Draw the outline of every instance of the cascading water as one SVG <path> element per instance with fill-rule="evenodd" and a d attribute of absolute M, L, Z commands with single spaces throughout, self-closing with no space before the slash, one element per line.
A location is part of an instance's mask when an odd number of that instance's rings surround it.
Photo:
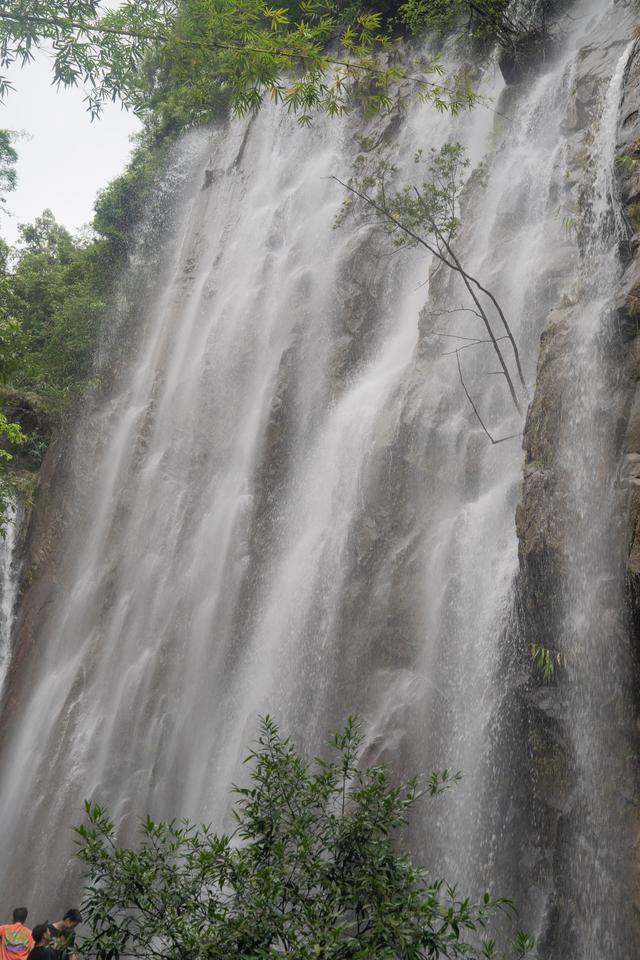
<path fill-rule="evenodd" d="M 4 539 L 0 541 L 0 695 L 2 694 L 8 669 L 11 661 L 11 637 L 14 620 L 14 609 L 17 596 L 19 580 L 15 562 L 16 558 L 16 536 L 17 528 L 20 522 L 20 514 L 16 512 L 15 507 L 10 507 L 8 514 L 8 521 Z"/>
<path fill-rule="evenodd" d="M 141 307 L 135 345 L 109 399 L 85 417 L 61 470 L 73 518 L 26 595 L 14 640 L 25 676 L 12 675 L 0 754 L 0 878 L 10 899 L 27 900 L 45 914 L 76 888 L 69 826 L 82 818 L 82 798 L 103 799 L 125 826 L 132 813 L 221 819 L 259 713 L 269 711 L 309 749 L 317 750 L 350 711 L 363 714 L 371 753 L 382 755 L 405 773 L 446 765 L 464 770 L 464 783 L 414 828 L 416 842 L 461 887 L 518 894 L 524 920 L 543 930 L 549 913 L 551 874 L 533 862 L 535 843 L 525 719 L 512 693 L 530 669 L 513 612 L 518 564 L 514 519 L 523 461 L 518 439 L 492 446 L 475 419 L 459 383 L 451 336 L 478 337 L 477 317 L 442 312 L 467 306 L 458 284 L 434 281 L 427 307 L 426 265 L 418 253 L 390 256 L 386 238 L 368 229 L 332 228 L 342 197 L 329 175 L 346 176 L 357 149 L 353 123 L 320 120 L 303 132 L 280 111 L 267 109 L 248 123 L 194 133 L 178 148 L 181 185 L 159 265 L 133 267 L 127 290 L 151 290 Z M 592 427 L 608 385 L 597 346 L 615 275 L 610 190 L 586 173 L 593 206 L 585 255 L 562 227 L 562 207 L 569 194 L 573 86 L 588 49 L 601 51 L 595 76 L 605 91 L 593 121 L 604 167 L 612 169 L 616 105 L 633 17 L 626 5 L 577 0 L 564 26 L 564 45 L 544 71 L 504 95 L 498 70 L 487 72 L 482 88 L 498 107 L 451 119 L 414 104 L 405 118 L 378 119 L 357 132 L 395 139 L 401 157 L 451 138 L 463 140 L 475 165 L 488 155 L 486 182 L 468 201 L 461 253 L 467 269 L 495 292 L 514 328 L 532 388 L 540 334 L 549 313 L 564 294 L 591 303 L 575 347 L 580 379 L 566 429 L 567 494 L 591 516 L 596 500 L 609 497 L 609 473 L 594 486 L 591 465 L 608 438 Z M 572 688 L 567 716 L 584 816 L 569 838 L 575 868 L 594 871 L 602 852 L 592 840 L 606 823 L 606 797 L 594 794 L 603 743 L 597 718 L 618 673 L 601 682 L 599 634 L 619 635 L 619 625 L 595 620 L 596 590 L 620 583 L 620 538 L 602 510 L 595 529 L 576 516 L 562 648 Z M 562 876 L 583 931 L 578 942 L 556 941 L 547 956 L 560 960 L 625 956 L 604 920 L 616 900 L 611 868 L 602 884 L 579 885 L 575 869 Z M 465 378 L 495 436 L 517 433 L 523 427 L 483 345 L 461 352 Z M 49 868 L 42 872 L 40 853 L 25 854 L 24 837 L 43 838 Z M 51 889 L 50 876 L 65 876 L 63 889 Z"/>

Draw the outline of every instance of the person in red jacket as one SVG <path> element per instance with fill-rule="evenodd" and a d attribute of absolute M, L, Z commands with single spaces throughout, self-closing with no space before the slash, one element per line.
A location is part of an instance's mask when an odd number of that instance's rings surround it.
<path fill-rule="evenodd" d="M 21 907 L 13 910 L 13 923 L 0 925 L 0 960 L 26 960 L 34 944 L 30 929 L 24 925 L 28 914 L 27 908 Z"/>

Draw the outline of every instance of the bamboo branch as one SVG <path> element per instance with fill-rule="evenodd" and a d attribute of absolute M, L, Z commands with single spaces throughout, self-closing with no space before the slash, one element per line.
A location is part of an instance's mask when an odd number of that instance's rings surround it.
<path fill-rule="evenodd" d="M 210 39 L 200 41 L 181 38 L 172 38 L 169 33 L 153 33 L 143 30 L 111 27 L 98 23 L 88 23 L 67 18 L 54 16 L 48 17 L 16 12 L 0 8 L 0 20 L 66 30 L 76 30 L 81 33 L 90 34 L 109 35 L 134 40 L 141 40 L 151 43 L 165 43 L 171 40 L 183 46 L 196 49 L 238 50 L 259 54 L 266 54 L 304 63 L 321 61 L 329 66 L 337 66 L 352 70 L 358 70 L 385 78 L 389 76 L 389 71 L 371 64 L 328 57 L 318 54 L 309 54 L 277 48 L 271 48 L 230 41 L 222 41 Z M 456 91 L 437 82 L 396 71 L 395 75 L 398 79 L 438 89 L 455 97 Z M 464 105 L 464 101 L 453 100 L 457 106 Z"/>

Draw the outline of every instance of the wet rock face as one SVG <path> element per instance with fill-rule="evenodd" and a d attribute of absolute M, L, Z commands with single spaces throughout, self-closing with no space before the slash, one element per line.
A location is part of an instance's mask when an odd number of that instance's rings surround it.
<path fill-rule="evenodd" d="M 519 620 L 526 642 L 557 650 L 566 616 L 572 557 L 567 552 L 571 519 L 584 513 L 585 504 L 572 502 L 571 472 L 578 467 L 562 450 L 561 438 L 574 428 L 571 411 L 581 399 L 574 366 L 576 347 L 581 344 L 588 280 L 573 269 L 578 281 L 575 300 L 571 291 L 548 316 L 541 341 L 534 397 L 528 412 L 524 436 L 525 461 L 521 498 L 516 515 L 520 567 L 519 590 Z M 591 469 L 600 476 L 617 471 L 626 496 L 614 510 L 614 522 L 627 527 L 626 565 L 630 621 L 636 657 L 640 648 L 640 336 L 640 46 L 638 42 L 627 64 L 623 84 L 617 141 L 616 187 L 629 231 L 620 245 L 621 274 L 616 293 L 613 321 L 599 344 L 610 390 L 600 413 L 605 423 L 593 425 L 604 436 L 602 460 L 595 458 Z M 523 691 L 529 718 L 528 744 L 535 771 L 535 818 L 540 836 L 539 864 L 552 892 L 539 944 L 541 956 L 579 956 L 579 948 L 571 940 L 588 906 L 577 901 L 571 884 L 571 845 L 563 842 L 564 835 L 575 831 L 582 813 L 574 773 L 577 766 L 567 716 L 568 703 L 578 695 L 572 688 L 573 669 L 560 668 L 547 687 L 533 667 L 529 687 Z M 574 85 L 575 103 L 566 120 L 569 139 L 568 181 L 581 221 L 589 228 L 591 216 L 584 173 L 591 151 L 592 121 L 603 94 L 605 48 L 588 47 L 581 52 Z M 637 734 L 631 716 L 618 717 L 600 718 L 619 792 L 637 798 L 637 784 L 623 761 L 624 750 L 638 751 Z M 631 804 L 618 814 L 630 848 L 638 829 Z M 602 593 L 602 609 L 617 603 L 617 610 L 610 610 L 612 624 L 620 612 L 621 596 L 607 584 Z M 630 900 L 639 901 L 638 869 L 625 880 Z M 617 38 L 609 60 L 620 57 L 631 34 Z M 589 240 L 580 224 L 576 238 L 581 257 Z M 637 937 L 637 919 L 624 914 L 623 926 Z M 635 682 L 635 667 L 629 657 L 627 679 L 630 686 Z"/>
<path fill-rule="evenodd" d="M 516 6 L 514 20 L 525 27 L 524 32 L 509 34 L 508 29 L 498 63 L 506 85 L 513 85 L 525 81 L 544 69 L 545 63 L 552 58 L 558 48 L 561 34 L 557 21 L 561 21 L 562 15 L 569 4 L 564 0 L 530 0 L 530 2 Z"/>
<path fill-rule="evenodd" d="M 618 158 L 617 176 L 620 200 L 628 228 L 628 239 L 622 252 L 626 265 L 616 304 L 621 334 L 625 340 L 634 340 L 640 329 L 640 257 L 637 252 L 640 239 L 640 51 L 637 47 L 628 65 L 621 108 L 617 150 Z"/>
<path fill-rule="evenodd" d="M 50 445 L 37 476 L 37 492 L 32 509 L 25 512 L 19 535 L 20 541 L 19 551 L 22 574 L 20 589 L 19 616 L 15 629 L 13 654 L 0 714 L 0 746 L 6 733 L 5 720 L 11 713 L 20 683 L 20 676 L 30 657 L 37 654 L 37 639 L 41 612 L 48 603 L 51 593 L 57 586 L 58 570 L 53 560 L 67 527 L 74 517 L 74 499 L 73 486 L 68 475 L 69 445 L 58 439 Z M 64 496 L 59 495 L 61 490 L 68 491 Z"/>
<path fill-rule="evenodd" d="M 505 82 L 509 85 L 517 84 L 526 80 L 539 71 L 541 65 L 551 54 L 553 50 L 553 40 L 542 31 L 535 29 L 516 40 L 502 51 L 499 60 L 499 66 Z"/>
<path fill-rule="evenodd" d="M 549 315 L 542 335 L 534 397 L 528 412 L 524 436 L 525 461 L 522 494 L 516 517 L 521 573 L 531 589 L 526 590 L 531 614 L 540 622 L 548 620 L 556 591 L 548 586 L 561 583 L 565 568 L 563 525 L 566 520 L 566 505 L 562 499 L 562 472 L 568 469 L 558 458 L 558 442 L 563 430 L 563 399 L 572 382 L 571 355 L 572 340 L 580 329 L 580 308 L 566 297 Z M 621 245 L 620 256 L 624 265 L 615 305 L 617 328 L 610 341 L 611 361 L 619 366 L 621 407 L 614 426 L 623 440 L 621 478 L 629 490 L 628 549 L 628 570 L 631 577 L 640 577 L 640 385 L 640 237 L 640 43 L 627 65 L 620 111 L 616 171 L 617 187 L 628 229 L 628 238 Z M 568 180 L 576 191 L 580 205 L 580 180 L 593 112 L 602 93 L 603 50 L 586 47 L 581 55 L 581 66 L 575 81 L 575 108 L 569 119 L 574 159 L 569 161 Z"/>
<path fill-rule="evenodd" d="M 545 646 L 552 646 L 560 584 L 566 566 L 564 552 L 566 515 L 565 486 L 562 482 L 562 469 L 558 459 L 558 441 L 562 428 L 563 393 L 570 368 L 570 335 L 575 319 L 574 308 L 567 306 L 552 311 L 542 336 L 534 397 L 528 413 L 524 436 L 525 460 L 522 497 L 516 512 L 516 529 L 518 534 L 520 571 L 527 588 L 522 592 L 523 614 L 531 623 L 530 640 Z"/>

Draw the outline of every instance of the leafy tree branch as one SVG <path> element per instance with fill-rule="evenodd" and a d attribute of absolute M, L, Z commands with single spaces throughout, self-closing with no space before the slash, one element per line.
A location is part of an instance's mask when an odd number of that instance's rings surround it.
<path fill-rule="evenodd" d="M 382 67 L 375 55 L 391 44 L 391 34 L 380 13 L 361 12 L 345 27 L 330 0 L 291 0 L 288 6 L 272 8 L 261 0 L 228 0 L 214 5 L 203 0 L 152 2 L 148 0 L 129 0 L 101 17 L 99 0 L 19 0 L 9 8 L 0 6 L 0 66 L 5 68 L 15 62 L 26 65 L 43 42 L 52 46 L 54 82 L 67 86 L 88 84 L 87 107 L 97 117 L 105 103 L 114 99 L 143 115 L 153 102 L 158 83 L 164 84 L 167 70 L 174 79 L 188 69 L 194 90 L 205 89 L 209 104 L 215 102 L 214 91 L 240 114 L 260 107 L 266 97 L 280 102 L 308 122 L 310 111 L 320 109 L 331 115 L 347 112 L 356 100 L 369 110 L 385 109 L 392 103 L 391 86 L 399 80 L 410 80 L 416 87 L 416 95 L 440 108 L 456 111 L 474 104 L 477 98 L 467 83 L 454 76 L 443 82 L 443 68 L 434 58 L 415 76 L 393 66 Z M 0 77 L 0 95 L 6 95 L 11 83 Z"/>
<path fill-rule="evenodd" d="M 499 912 L 513 914 L 512 902 L 486 894 L 476 900 L 459 894 L 456 888 L 414 864 L 397 840 L 415 806 L 425 794 L 435 797 L 454 785 L 459 776 L 446 769 L 434 774 L 422 790 L 416 778 L 396 784 L 386 766 L 361 767 L 361 731 L 353 717 L 333 742 L 333 755 L 329 760 L 304 758 L 269 717 L 261 721 L 257 742 L 247 760 L 250 771 L 248 786 L 235 788 L 235 832 L 229 837 L 186 821 L 156 822 L 148 818 L 141 822 L 139 843 L 135 848 L 119 847 L 114 823 L 97 803 L 86 803 L 86 822 L 77 828 L 78 855 L 87 873 L 83 911 L 91 933 L 81 952 L 98 960 L 126 958 L 252 960 L 431 960 L 453 958 L 531 957 L 535 946 L 528 934 L 518 933 L 508 954 L 499 953 L 487 932 Z"/>

